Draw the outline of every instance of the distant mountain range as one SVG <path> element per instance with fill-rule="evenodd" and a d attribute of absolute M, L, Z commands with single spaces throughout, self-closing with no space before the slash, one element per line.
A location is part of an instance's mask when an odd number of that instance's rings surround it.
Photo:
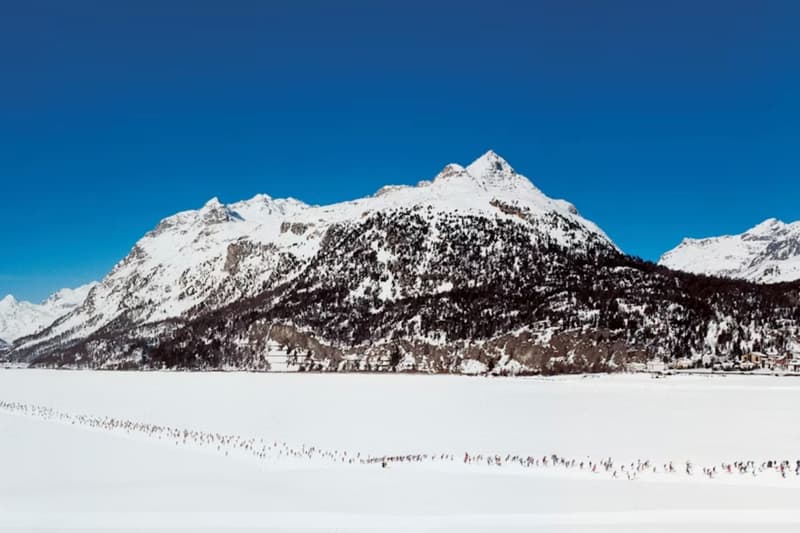
<path fill-rule="evenodd" d="M 790 281 L 800 279 L 800 222 L 788 224 L 773 218 L 765 221 L 742 234 L 701 239 L 684 239 L 679 246 L 663 255 L 658 263 L 670 268 L 694 273 L 742 279 L 762 283 L 770 283 Z"/>
<path fill-rule="evenodd" d="M 311 206 L 294 199 L 274 199 L 265 195 L 227 205 L 214 198 L 198 210 L 173 214 L 147 233 L 77 307 L 57 317 L 44 328 L 13 334 L 16 341 L 5 358 L 35 365 L 106 368 L 272 369 L 275 354 L 286 356 L 289 366 L 301 370 L 414 370 L 436 372 L 536 373 L 618 369 L 628 362 L 655 358 L 687 357 L 700 360 L 737 355 L 747 350 L 785 351 L 798 336 L 800 284 L 763 285 L 678 272 L 624 255 L 599 227 L 581 216 L 571 203 L 549 198 L 491 150 L 466 167 L 450 163 L 432 180 L 412 186 L 386 186 L 370 197 L 328 206 Z"/>
<path fill-rule="evenodd" d="M 25 301 L 17 301 L 11 294 L 0 300 L 0 340 L 10 343 L 20 337 L 36 333 L 60 317 L 68 313 L 82 303 L 96 283 L 90 283 L 74 289 L 63 289 L 53 294 L 40 304 L 36 304 Z"/>

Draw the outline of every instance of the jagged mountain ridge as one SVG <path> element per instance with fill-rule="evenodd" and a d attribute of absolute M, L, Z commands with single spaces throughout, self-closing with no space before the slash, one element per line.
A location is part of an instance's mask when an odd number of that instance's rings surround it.
<path fill-rule="evenodd" d="M 80 305 L 84 300 L 96 283 L 94 282 L 72 289 L 68 288 L 62 289 L 51 295 L 40 304 L 36 304 L 26 301 L 19 301 L 9 294 L 0 301 L 0 340 L 4 341 L 9 344 L 21 337 L 35 333 L 41 330 L 58 318 L 68 313 Z"/>
<path fill-rule="evenodd" d="M 678 246 L 661 257 L 658 263 L 670 268 L 695 273 L 741 279 L 762 283 L 770 283 L 800 280 L 800 221 L 788 224 L 772 217 L 741 234 L 701 239 L 684 239 Z"/>
<path fill-rule="evenodd" d="M 782 352 L 798 334 L 797 285 L 773 288 L 682 274 L 625 256 L 597 226 L 579 216 L 570 203 L 549 198 L 492 151 L 465 167 L 450 164 L 431 181 L 422 181 L 415 187 L 385 187 L 372 197 L 328 206 L 309 206 L 295 200 L 274 200 L 265 196 L 226 206 L 214 199 L 200 210 L 171 216 L 140 240 L 80 307 L 40 334 L 22 340 L 10 357 L 35 364 L 120 368 L 223 368 L 270 369 L 270 344 L 277 342 L 297 358 L 297 367 L 309 369 L 367 370 L 401 366 L 426 371 L 462 372 L 481 367 L 498 372 L 549 372 L 618 369 L 627 361 L 651 358 L 734 356 L 749 349 Z"/>

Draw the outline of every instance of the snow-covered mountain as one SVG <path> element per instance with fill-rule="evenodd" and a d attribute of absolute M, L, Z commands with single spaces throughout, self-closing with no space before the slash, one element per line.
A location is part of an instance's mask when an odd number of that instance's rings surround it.
<path fill-rule="evenodd" d="M 167 217 L 137 243 L 78 307 L 35 335 L 20 339 L 7 357 L 30 364 L 103 368 L 219 368 L 272 369 L 271 354 L 291 356 L 295 369 L 368 370 L 406 367 L 431 372 L 549 372 L 614 370 L 628 361 L 652 358 L 733 356 L 752 349 L 782 354 L 800 333 L 796 312 L 800 289 L 742 284 L 676 272 L 624 255 L 598 226 L 580 216 L 569 201 L 551 199 L 491 150 L 465 167 L 450 163 L 431 180 L 412 186 L 386 186 L 370 197 L 324 206 L 311 206 L 294 199 L 274 199 L 265 195 L 226 205 L 213 198 L 200 209 Z"/>
<path fill-rule="evenodd" d="M 664 254 L 658 263 L 672 269 L 701 274 L 741 279 L 761 283 L 785 282 L 800 279 L 800 221 L 788 224 L 773 218 L 765 221 L 741 234 L 699 239 L 685 239 L 674 249 Z"/>
<path fill-rule="evenodd" d="M 431 181 L 421 181 L 415 186 L 386 186 L 370 197 L 326 206 L 311 206 L 294 199 L 274 199 L 264 194 L 226 206 L 214 197 L 199 210 L 187 211 L 168 217 L 136 243 L 127 257 L 117 264 L 80 308 L 58 321 L 40 335 L 27 341 L 25 346 L 85 337 L 114 321 L 130 324 L 141 324 L 194 315 L 255 294 L 296 277 L 318 252 L 329 227 L 356 222 L 379 213 L 388 214 L 411 209 L 424 212 L 430 223 L 450 214 L 505 220 L 537 227 L 536 238 L 549 239 L 560 245 L 581 248 L 598 244 L 617 249 L 608 237 L 593 223 L 581 217 L 574 206 L 565 201 L 550 199 L 491 150 L 466 167 L 449 164 Z M 385 299 L 399 296 L 385 283 L 379 294 Z"/>
<path fill-rule="evenodd" d="M 58 291 L 39 304 L 23 301 L 17 301 L 11 294 L 0 300 L 0 340 L 5 341 L 9 344 L 18 338 L 37 333 L 58 318 L 68 313 L 80 305 L 84 300 L 96 283 L 92 282 L 74 289 L 65 288 Z"/>

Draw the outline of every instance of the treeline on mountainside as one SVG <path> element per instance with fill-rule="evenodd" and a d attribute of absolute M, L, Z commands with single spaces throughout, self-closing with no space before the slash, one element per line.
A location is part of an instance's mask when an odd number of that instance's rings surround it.
<path fill-rule="evenodd" d="M 269 369 L 262 357 L 264 338 L 280 330 L 280 339 L 290 352 L 311 361 L 340 360 L 344 355 L 385 351 L 392 358 L 424 345 L 441 346 L 455 359 L 459 350 L 523 330 L 568 334 L 581 344 L 585 356 L 576 363 L 560 361 L 553 367 L 568 371 L 609 369 L 609 351 L 602 351 L 603 345 L 623 346 L 651 357 L 674 358 L 708 351 L 710 342 L 718 355 L 735 357 L 748 350 L 784 350 L 787 342 L 797 335 L 800 322 L 800 283 L 762 285 L 677 272 L 622 254 L 598 236 L 581 239 L 580 227 L 563 218 L 551 220 L 548 228 L 558 225 L 564 238 L 557 241 L 535 221 L 518 221 L 454 213 L 431 215 L 418 208 L 390 214 L 377 212 L 357 222 L 330 226 L 318 251 L 293 278 L 277 283 L 258 295 L 198 315 L 187 323 L 177 320 L 149 329 L 159 334 L 145 340 L 119 328 L 108 328 L 56 355 L 48 354 L 33 361 L 37 364 L 106 364 L 116 358 L 142 368 L 231 368 Z M 441 355 L 432 369 L 452 372 L 454 362 Z M 498 353 L 487 351 L 481 357 L 489 366 L 497 362 Z M 591 358 L 591 349 L 606 359 Z"/>

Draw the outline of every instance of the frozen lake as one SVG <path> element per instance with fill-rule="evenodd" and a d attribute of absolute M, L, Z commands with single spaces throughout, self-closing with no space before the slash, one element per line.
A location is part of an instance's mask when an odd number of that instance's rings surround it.
<path fill-rule="evenodd" d="M 65 416 L 88 415 L 287 443 L 296 448 L 311 446 L 352 455 L 453 454 L 454 462 L 391 465 L 333 464 L 318 460 L 275 460 L 265 463 L 248 456 L 225 456 L 213 447 L 199 448 L 135 433 L 108 431 L 42 417 L 0 410 L 0 527 L 198 527 L 205 524 L 222 530 L 231 525 L 323 530 L 400 530 L 493 531 L 537 528 L 546 531 L 669 531 L 678 526 L 688 531 L 793 531 L 800 527 L 800 481 L 792 470 L 785 480 L 776 474 L 718 476 L 653 474 L 633 481 L 552 468 L 521 469 L 463 465 L 463 453 L 535 456 L 554 454 L 577 460 L 611 458 L 618 464 L 639 460 L 710 465 L 739 460 L 800 459 L 800 426 L 796 423 L 800 394 L 800 379 L 763 376 L 676 376 L 657 380 L 644 375 L 494 379 L 457 376 L 204 373 L 118 373 L 28 370 L 0 370 L 0 401 L 52 408 Z"/>

